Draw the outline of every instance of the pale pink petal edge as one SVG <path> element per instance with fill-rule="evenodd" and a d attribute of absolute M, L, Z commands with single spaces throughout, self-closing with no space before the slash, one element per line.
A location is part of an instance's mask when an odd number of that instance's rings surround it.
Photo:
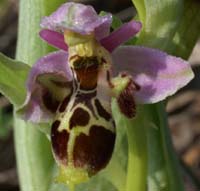
<path fill-rule="evenodd" d="M 138 103 L 155 103 L 165 99 L 167 97 L 172 95 L 187 84 L 193 79 L 194 75 L 190 66 L 189 63 L 180 58 L 175 57 L 158 50 L 144 47 L 134 46 L 136 47 L 130 46 L 123 46 L 116 49 L 112 54 L 113 58 L 115 73 L 117 72 L 126 71 L 132 75 L 134 81 L 141 87 L 140 91 L 135 92 L 135 98 Z"/>

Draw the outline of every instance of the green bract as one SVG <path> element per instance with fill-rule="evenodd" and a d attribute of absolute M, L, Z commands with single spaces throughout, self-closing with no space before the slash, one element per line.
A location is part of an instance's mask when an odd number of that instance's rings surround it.
<path fill-rule="evenodd" d="M 16 107 L 21 105 L 23 103 L 26 96 L 26 94 L 25 83 L 29 73 L 30 69 L 30 67 L 24 63 L 13 60 L 7 57 L 2 54 L 0 54 L 0 90 L 8 99 L 9 97 L 9 101 L 16 106 Z"/>

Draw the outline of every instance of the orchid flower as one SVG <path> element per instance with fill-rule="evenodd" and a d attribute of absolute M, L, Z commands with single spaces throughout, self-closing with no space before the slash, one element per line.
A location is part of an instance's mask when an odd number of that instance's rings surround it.
<path fill-rule="evenodd" d="M 27 83 L 27 97 L 22 107 L 19 112 L 23 117 L 26 120 L 36 123 L 48 122 L 52 123 L 51 130 L 51 140 L 53 153 L 60 170 L 57 180 L 67 184 L 73 183 L 74 184 L 84 181 L 105 167 L 111 158 L 115 141 L 115 122 L 112 116 L 111 107 L 111 98 L 116 98 L 120 112 L 128 118 L 132 118 L 137 115 L 136 108 L 136 104 L 145 104 L 158 102 L 173 94 L 179 89 L 187 84 L 193 77 L 193 73 L 188 63 L 180 58 L 172 56 L 158 50 L 145 47 L 133 46 L 124 46 L 123 44 L 140 31 L 142 24 L 132 20 L 111 33 L 109 33 L 112 20 L 111 14 L 107 14 L 103 16 L 99 16 L 92 7 L 76 3 L 70 3 L 65 3 L 52 14 L 42 19 L 41 26 L 40 37 L 55 47 L 62 50 L 51 53 L 39 59 L 32 68 Z"/>

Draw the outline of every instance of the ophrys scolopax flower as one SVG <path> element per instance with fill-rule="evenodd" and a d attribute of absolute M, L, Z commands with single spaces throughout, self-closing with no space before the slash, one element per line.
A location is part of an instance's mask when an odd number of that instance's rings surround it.
<path fill-rule="evenodd" d="M 66 183 L 72 182 L 77 183 L 87 179 L 89 176 L 93 175 L 106 166 L 110 159 L 114 147 L 115 139 L 115 125 L 111 110 L 111 98 L 116 97 L 121 113 L 130 118 L 134 117 L 136 112 L 136 104 L 154 103 L 164 99 L 185 85 L 192 79 L 193 75 L 188 63 L 179 58 L 174 57 L 160 51 L 144 47 L 130 46 L 118 46 L 126 41 L 140 30 L 141 26 L 140 22 L 130 21 L 117 30 L 109 34 L 112 18 L 110 14 L 103 16 L 98 16 L 92 7 L 74 3 L 65 3 L 58 10 L 48 17 L 44 17 L 41 23 L 42 29 L 40 35 L 45 41 L 63 50 L 51 53 L 37 61 L 33 67 L 30 74 L 27 85 L 28 92 L 26 101 L 20 111 L 25 119 L 34 122 L 52 122 L 51 135 L 52 149 L 60 170 L 58 181 Z M 117 77 L 112 77 L 118 73 Z"/>

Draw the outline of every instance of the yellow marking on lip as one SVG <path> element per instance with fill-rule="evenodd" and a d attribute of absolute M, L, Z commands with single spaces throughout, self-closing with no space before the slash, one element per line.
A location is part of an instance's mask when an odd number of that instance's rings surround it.
<path fill-rule="evenodd" d="M 74 164 L 70 164 L 66 167 L 64 166 L 60 166 L 59 169 L 59 173 L 55 180 L 55 181 L 59 183 L 63 183 L 69 186 L 70 190 L 71 191 L 73 191 L 75 185 L 87 181 L 89 178 L 88 174 L 86 170 L 82 168 L 76 168 L 72 165 Z"/>

